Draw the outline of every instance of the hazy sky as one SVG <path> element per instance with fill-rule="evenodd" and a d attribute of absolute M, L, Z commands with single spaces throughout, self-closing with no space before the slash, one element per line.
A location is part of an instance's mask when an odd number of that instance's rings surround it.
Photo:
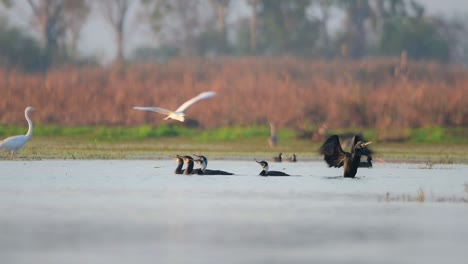
<path fill-rule="evenodd" d="M 84 27 L 79 45 L 80 52 L 84 54 L 94 54 L 101 58 L 105 63 L 111 61 L 114 56 L 116 49 L 113 39 L 114 37 L 108 24 L 102 18 L 99 14 L 93 13 Z M 463 16 L 468 16 L 468 0 L 416 0 L 426 6 L 426 12 L 431 15 L 435 14 L 439 15 L 450 16 L 456 15 Z M 125 50 L 127 54 L 134 48 L 146 44 L 151 44 L 152 39 L 150 30 L 130 24 L 126 28 L 136 28 L 136 30 L 127 30 L 127 36 L 125 46 Z M 15 14 L 11 19 L 20 25 L 26 23 L 20 18 L 29 14 Z M 132 12 L 129 21 L 134 21 L 132 23 L 137 23 L 133 18 L 139 14 Z M 243 1 L 237 0 L 231 0 L 238 5 Z M 22 8 L 22 13 L 25 13 L 28 8 Z"/>

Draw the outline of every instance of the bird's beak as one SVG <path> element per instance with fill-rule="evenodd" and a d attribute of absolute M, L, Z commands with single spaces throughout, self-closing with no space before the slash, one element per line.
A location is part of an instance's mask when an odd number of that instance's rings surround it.
<path fill-rule="evenodd" d="M 361 147 L 365 147 L 370 144 L 373 143 L 369 141 L 369 142 L 362 143 L 361 146 Z"/>

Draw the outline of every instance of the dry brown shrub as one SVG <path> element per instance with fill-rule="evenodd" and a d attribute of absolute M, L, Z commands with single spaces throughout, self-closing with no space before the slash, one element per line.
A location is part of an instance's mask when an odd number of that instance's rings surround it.
<path fill-rule="evenodd" d="M 324 61 L 308 61 L 289 58 L 227 58 L 215 60 L 181 60 L 163 64 L 133 65 L 118 69 L 96 68 L 69 68 L 55 69 L 45 74 L 26 74 L 5 69 L 0 70 L 0 91 L 2 95 L 0 102 L 0 123 L 5 124 L 24 124 L 23 110 L 28 104 L 37 108 L 34 118 L 39 124 L 56 124 L 69 126 L 92 125 L 121 126 L 134 126 L 148 123 L 156 125 L 166 122 L 161 115 L 132 110 L 133 106 L 158 106 L 174 109 L 186 100 L 203 91 L 211 90 L 218 92 L 216 97 L 194 105 L 187 112 L 187 117 L 208 128 L 225 126 L 274 123 L 279 127 L 303 128 L 307 126 L 317 127 L 326 122 L 330 128 L 361 127 L 377 128 L 389 138 L 398 138 L 404 135 L 404 128 L 438 126 L 468 126 L 468 113 L 466 101 L 468 97 L 468 71 L 464 68 L 433 63 L 409 62 L 404 72 L 394 73 L 400 62 L 396 59 L 371 59 L 359 61 L 344 60 Z"/>

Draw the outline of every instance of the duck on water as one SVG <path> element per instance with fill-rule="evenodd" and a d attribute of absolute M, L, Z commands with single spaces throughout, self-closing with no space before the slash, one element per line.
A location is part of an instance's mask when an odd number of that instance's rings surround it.
<path fill-rule="evenodd" d="M 262 166 L 262 171 L 258 174 L 261 176 L 290 176 L 289 174 L 279 171 L 270 171 L 269 168 L 268 162 L 264 161 L 255 161 Z"/>

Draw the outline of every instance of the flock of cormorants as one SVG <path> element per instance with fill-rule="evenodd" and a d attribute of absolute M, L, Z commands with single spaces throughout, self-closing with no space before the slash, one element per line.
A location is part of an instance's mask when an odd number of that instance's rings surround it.
<path fill-rule="evenodd" d="M 177 166 L 174 173 L 176 174 L 193 175 L 193 174 L 200 175 L 233 175 L 234 173 L 224 171 L 220 170 L 214 170 L 206 169 L 208 163 L 208 159 L 202 155 L 193 155 L 197 157 L 197 159 L 194 159 L 190 156 L 186 155 L 184 156 L 176 155 L 175 159 L 178 165 Z M 198 163 L 196 164 L 200 167 L 194 170 L 194 163 Z M 186 166 L 185 169 L 182 169 L 185 161 Z"/>
<path fill-rule="evenodd" d="M 324 159 L 329 166 L 338 168 L 343 167 L 343 177 L 352 178 L 355 176 L 359 167 L 372 167 L 372 152 L 367 146 L 372 143 L 369 141 L 365 141 L 362 136 L 356 135 L 352 138 L 351 151 L 347 152 L 342 149 L 338 135 L 332 135 L 326 140 L 320 148 L 320 154 L 324 155 Z M 190 156 L 183 156 L 177 155 L 175 158 L 177 165 L 175 170 L 175 174 L 194 175 L 234 175 L 234 173 L 220 170 L 213 170 L 207 169 L 208 159 L 202 155 L 195 155 L 194 153 L 195 159 Z M 267 161 L 264 160 L 260 161 L 255 161 L 263 168 L 259 174 L 261 176 L 291 176 L 285 172 L 269 170 L 269 165 Z M 279 156 L 273 157 L 273 161 L 278 162 L 283 162 L 283 154 L 279 152 Z M 295 153 L 289 159 L 292 163 L 297 161 Z M 361 156 L 367 156 L 367 160 L 363 162 L 361 160 Z M 198 168 L 194 168 L 195 162 L 198 166 Z M 184 163 L 187 165 L 183 170 Z"/>

